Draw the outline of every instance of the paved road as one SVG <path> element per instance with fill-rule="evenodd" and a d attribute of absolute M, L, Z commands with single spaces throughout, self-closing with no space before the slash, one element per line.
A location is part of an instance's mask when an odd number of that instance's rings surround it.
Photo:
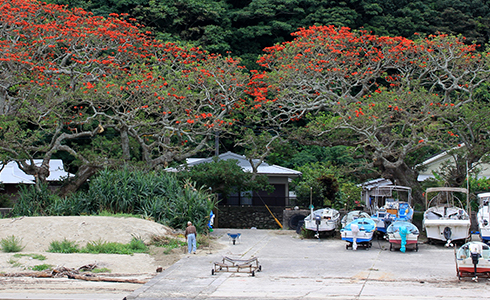
<path fill-rule="evenodd" d="M 182 259 L 126 298 L 129 299 L 147 300 L 152 299 L 339 299 L 456 299 L 472 297 L 476 299 L 490 299 L 490 280 L 484 279 L 476 283 L 468 279 L 459 281 L 456 276 L 456 270 L 453 250 L 440 246 L 421 244 L 418 252 L 402 253 L 398 251 L 389 252 L 389 243 L 385 241 L 374 241 L 372 249 L 366 250 L 346 250 L 344 241 L 338 239 L 302 240 L 294 231 L 217 229 L 212 233 L 226 247 L 216 252 L 205 251 Z M 247 273 L 233 273 L 221 272 L 211 276 L 214 261 L 220 261 L 223 256 L 245 259 L 257 257 L 263 270 L 253 277 Z M 241 241 L 235 245 L 229 242 L 228 233 L 241 233 Z"/>

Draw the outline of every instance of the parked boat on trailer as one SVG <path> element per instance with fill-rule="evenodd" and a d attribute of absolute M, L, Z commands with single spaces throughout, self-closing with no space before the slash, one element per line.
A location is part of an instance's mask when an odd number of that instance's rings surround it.
<path fill-rule="evenodd" d="M 456 266 L 458 279 L 460 280 L 464 277 L 471 277 L 473 281 L 478 281 L 478 277 L 490 277 L 490 249 L 488 245 L 484 243 L 476 241 L 471 241 L 461 246 L 455 254 L 456 258 Z"/>
<path fill-rule="evenodd" d="M 404 253 L 407 249 L 418 251 L 418 244 L 419 230 L 413 223 L 406 221 L 396 221 L 387 228 L 387 232 L 388 240 L 390 244 L 390 251 L 395 250 L 399 250 Z"/>
<path fill-rule="evenodd" d="M 372 246 L 372 241 L 373 235 L 376 229 L 376 223 L 369 217 L 365 218 L 359 218 L 355 219 L 349 223 L 343 228 L 341 230 L 341 239 L 347 241 L 346 249 L 352 248 L 353 250 L 357 250 L 358 246 L 368 249 Z"/>
<path fill-rule="evenodd" d="M 372 189 L 369 193 L 366 205 L 371 213 L 371 217 L 376 224 L 376 229 L 379 234 L 385 236 L 389 225 L 398 220 L 411 222 L 413 215 L 413 208 L 411 207 L 412 197 L 410 187 L 395 185 L 383 185 Z"/>
<path fill-rule="evenodd" d="M 321 233 L 327 234 L 333 236 L 335 235 L 335 231 L 339 225 L 340 219 L 340 214 L 338 210 L 331 208 L 324 208 L 313 211 L 311 208 L 311 213 L 304 220 L 304 225 L 306 230 L 315 231 L 315 237 L 319 238 Z"/>
<path fill-rule="evenodd" d="M 425 193 L 425 203 L 426 209 L 423 218 L 423 225 L 429 242 L 439 241 L 446 242 L 446 247 L 453 246 L 453 242 L 465 242 L 470 236 L 469 230 L 471 225 L 470 218 L 463 205 L 463 201 L 466 201 L 466 208 L 469 207 L 468 191 L 466 188 L 448 187 L 437 187 L 433 188 L 428 188 Z M 463 196 L 466 199 L 462 200 Z"/>
<path fill-rule="evenodd" d="M 490 193 L 489 192 L 485 193 L 477 194 L 479 202 L 479 207 L 477 215 L 477 219 L 479 232 L 480 237 L 483 242 L 488 244 L 490 241 Z"/>

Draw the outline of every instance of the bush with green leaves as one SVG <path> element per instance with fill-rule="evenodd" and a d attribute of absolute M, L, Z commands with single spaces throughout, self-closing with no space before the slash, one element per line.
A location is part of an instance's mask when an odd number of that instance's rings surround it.
<path fill-rule="evenodd" d="M 26 186 L 28 185 L 20 185 L 19 197 L 11 212 L 15 216 L 39 216 L 50 215 L 50 209 L 52 204 L 60 198 L 51 192 L 46 184 L 41 184 L 37 187 L 34 185 Z"/>
<path fill-rule="evenodd" d="M 52 194 L 46 186 L 42 186 L 41 192 L 31 187 L 25 187 L 21 189 L 19 202 L 14 207 L 13 216 L 32 216 L 55 215 L 59 216 L 80 215 L 96 215 L 101 213 L 139 215 L 174 228 L 185 228 L 187 221 L 192 221 L 200 233 L 204 231 L 208 222 L 210 212 L 216 204 L 208 189 L 196 188 L 195 184 L 189 181 L 181 182 L 174 174 L 163 171 L 157 172 L 133 171 L 126 167 L 119 170 L 103 170 L 89 182 L 88 191 L 80 191 L 70 197 L 60 198 Z"/>

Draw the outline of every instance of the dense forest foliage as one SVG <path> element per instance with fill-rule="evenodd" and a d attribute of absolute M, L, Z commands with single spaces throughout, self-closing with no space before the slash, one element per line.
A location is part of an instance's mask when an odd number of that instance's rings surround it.
<path fill-rule="evenodd" d="M 210 52 L 224 54 L 229 52 L 236 57 L 241 57 L 249 68 L 257 68 L 255 61 L 264 48 L 279 43 L 292 40 L 291 33 L 302 27 L 308 27 L 314 25 L 327 25 L 344 26 L 354 29 L 364 29 L 378 35 L 412 37 L 414 33 L 426 34 L 445 33 L 455 35 L 463 35 L 471 42 L 486 44 L 490 36 L 490 8 L 487 1 L 477 0 L 436 0 L 418 1 L 388 0 L 384 1 L 368 0 L 352 0 L 348 1 L 326 0 L 249 0 L 243 1 L 215 0 L 106 0 L 83 1 L 79 0 L 48 0 L 47 2 L 69 5 L 71 7 L 80 7 L 97 15 L 107 16 L 111 13 L 126 13 L 133 17 L 146 27 L 152 30 L 157 38 L 166 41 L 178 41 L 201 46 Z"/>
<path fill-rule="evenodd" d="M 417 2 L 391 1 L 251 1 L 52 1 L 65 6 L 42 3 L 32 0 L 11 0 L 0 7 L 0 71 L 0 158 L 4 161 L 16 161 L 25 173 L 35 176 L 39 189 L 49 175 L 49 159 L 63 158 L 77 175 L 58 193 L 63 197 L 79 189 L 89 178 L 103 169 L 128 165 L 144 171 L 157 170 L 182 163 L 189 157 L 213 155 L 218 137 L 221 150 L 237 152 L 256 162 L 253 168 L 265 161 L 302 170 L 304 177 L 293 183 L 299 197 L 306 198 L 316 185 L 315 197 L 325 205 L 342 206 L 359 194 L 355 184 L 381 176 L 415 188 L 419 200 L 423 192 L 417 179 L 418 164 L 435 153 L 463 144 L 453 155 L 458 158 L 456 167 L 447 169 L 445 184 L 461 186 L 465 179 L 464 163 L 477 166 L 490 150 L 488 110 L 488 79 L 490 75 L 490 57 L 485 48 L 490 24 L 487 4 L 479 1 L 431 1 Z M 209 179 L 215 170 L 201 170 L 191 180 L 210 186 Z M 42 166 L 33 165 L 33 158 L 43 158 Z"/>

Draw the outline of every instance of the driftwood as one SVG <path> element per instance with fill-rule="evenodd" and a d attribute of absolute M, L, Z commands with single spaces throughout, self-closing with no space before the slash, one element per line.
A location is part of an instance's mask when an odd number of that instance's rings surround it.
<path fill-rule="evenodd" d="M 74 274 L 67 274 L 68 278 L 72 279 L 76 279 L 90 281 L 95 281 L 114 282 L 133 283 L 140 284 L 144 284 L 148 282 L 146 281 L 145 281 L 134 279 L 111 278 L 107 278 L 94 276 L 90 276 Z"/>
<path fill-rule="evenodd" d="M 144 284 L 148 282 L 144 280 L 116 278 L 101 277 L 91 274 L 80 274 L 79 271 L 90 271 L 96 268 L 98 266 L 95 264 L 89 264 L 76 269 L 67 268 L 62 266 L 50 270 L 40 271 L 27 272 L 13 273 L 0 273 L 0 277 L 22 277 L 45 278 L 49 278 L 60 277 L 65 276 L 71 279 L 76 279 L 88 281 L 118 282 L 125 283 L 129 283 Z"/>

